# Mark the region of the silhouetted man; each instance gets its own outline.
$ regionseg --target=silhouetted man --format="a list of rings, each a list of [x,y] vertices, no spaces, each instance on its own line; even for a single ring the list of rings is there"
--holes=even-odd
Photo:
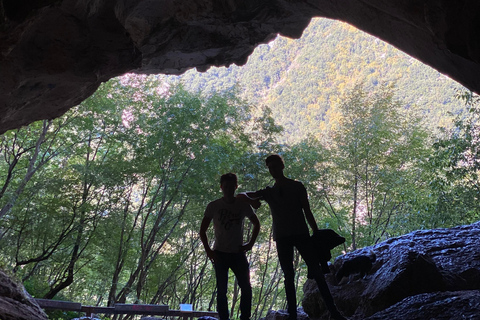
[[[259,233],[260,225],[258,218],[249,204],[245,202],[235,198],[235,192],[238,186],[236,174],[231,173],[221,175],[220,186],[223,193],[223,197],[209,203],[205,211],[200,230],[200,237],[205,249],[208,258],[213,262],[216,276],[217,294],[217,310],[221,320],[229,320],[229,314],[227,296],[228,273],[230,268],[234,273],[241,291],[240,309],[241,313],[240,320],[246,320],[250,319],[251,313],[252,291],[249,273],[249,264],[246,257],[246,252],[251,250]],[[250,242],[243,244],[243,225],[245,217],[249,218],[253,225],[253,230]],[[215,238],[214,249],[211,249],[207,238],[206,232],[212,220],[214,229]]]
[[[283,172],[285,166],[282,158],[278,155],[270,155],[265,161],[271,175],[275,180],[275,185],[255,192],[250,192],[237,196],[252,204],[260,199],[266,201],[270,207],[273,223],[273,237],[276,242],[279,261],[284,274],[284,282],[289,316],[289,320],[297,320],[297,304],[294,278],[295,272],[293,264],[294,252],[294,247],[296,247],[317,283],[318,287],[328,309],[334,319],[345,319],[337,309],[316,257],[306,221],[314,233],[318,228],[309,204],[307,192],[304,186],[301,182],[287,178]]]

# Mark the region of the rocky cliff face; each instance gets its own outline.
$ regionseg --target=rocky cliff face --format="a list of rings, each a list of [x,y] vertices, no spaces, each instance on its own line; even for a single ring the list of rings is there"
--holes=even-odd
[[[456,80],[475,92],[480,92],[480,36],[480,2],[473,0],[452,1],[446,0],[399,1],[369,0],[179,0],[0,0],[0,133],[38,120],[58,117],[93,93],[103,81],[128,72],[178,74],[193,67],[202,72],[212,66],[243,65],[255,47],[272,39],[278,34],[294,38],[299,38],[312,17],[325,17],[345,21],[384,40]]]
[[[390,239],[375,246],[356,251],[336,259],[330,273],[326,277],[338,307],[345,315],[355,319],[377,320],[382,319],[396,320],[425,319],[480,319],[480,222],[471,225],[445,229],[418,231],[396,238]],[[338,282],[333,275],[341,267],[342,263],[360,255],[369,255],[372,250],[377,257],[370,272],[363,279],[358,275],[351,275]],[[329,319],[314,280],[308,280],[304,286],[304,294],[303,307],[310,319]]]

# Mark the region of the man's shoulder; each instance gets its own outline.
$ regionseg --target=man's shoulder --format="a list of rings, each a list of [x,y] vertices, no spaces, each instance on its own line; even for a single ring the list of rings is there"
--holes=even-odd
[[[235,204],[237,207],[237,209],[241,211],[246,217],[250,217],[254,214],[255,214],[253,209],[251,205],[249,203],[239,200],[238,199],[235,203]]]
[[[233,204],[236,206],[242,208],[251,208],[251,205],[248,203],[239,199],[236,199],[235,203]]]
[[[235,202],[229,204],[225,202],[222,198],[220,198],[210,202],[207,206],[208,207],[222,207],[226,206],[230,207],[235,206],[237,207],[250,206],[249,204],[243,201],[236,200]]]
[[[303,188],[304,184],[301,181],[292,179],[288,179],[288,183],[294,186],[300,187],[302,186]]]
[[[208,203],[207,208],[209,207],[213,207],[219,205],[221,203],[222,199],[220,198],[215,200],[214,200]]]

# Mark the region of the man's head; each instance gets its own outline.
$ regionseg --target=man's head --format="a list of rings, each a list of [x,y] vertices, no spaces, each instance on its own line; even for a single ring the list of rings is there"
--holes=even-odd
[[[275,154],[268,156],[265,161],[266,165],[267,166],[272,177],[275,179],[282,177],[283,177],[283,170],[285,167],[283,159],[280,155],[276,154]]]
[[[238,182],[237,177],[234,173],[227,173],[223,175],[222,175],[220,179],[220,186],[224,194],[229,194],[233,195],[238,186]]]

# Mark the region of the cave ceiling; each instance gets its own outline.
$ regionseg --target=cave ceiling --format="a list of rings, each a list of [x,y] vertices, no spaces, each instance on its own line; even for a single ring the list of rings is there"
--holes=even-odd
[[[204,71],[214,66],[244,65],[256,46],[270,41],[279,35],[298,39],[313,17],[323,17],[344,21],[392,45],[453,79],[474,92],[480,93],[480,0],[244,0],[0,0],[0,133],[26,125],[36,120],[56,118],[91,95],[101,83],[126,73],[159,74],[180,74],[191,68]]]

